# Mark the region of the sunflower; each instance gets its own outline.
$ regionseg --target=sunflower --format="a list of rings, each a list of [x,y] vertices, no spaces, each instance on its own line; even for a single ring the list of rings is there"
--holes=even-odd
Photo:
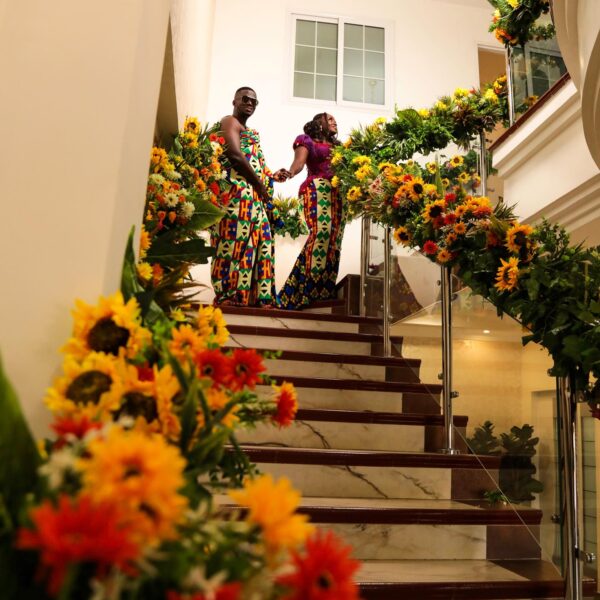
[[[160,427],[162,433],[167,439],[175,441],[179,439],[181,432],[181,423],[174,411],[178,396],[181,392],[181,388],[178,379],[174,374],[170,365],[167,365],[162,368],[154,367],[154,391]]]
[[[19,529],[16,546],[23,549],[34,549],[40,552],[40,565],[48,575],[47,590],[51,596],[58,597],[71,566],[83,563],[95,566],[99,574],[112,567],[128,570],[141,553],[141,547],[132,541],[130,529],[122,525],[123,516],[119,505],[113,497],[106,502],[99,502],[90,495],[84,494],[75,499],[63,494],[58,499],[57,505],[48,499],[30,511],[31,527]]]
[[[466,233],[467,229],[466,224],[462,222],[458,222],[454,224],[453,230],[455,234],[459,235],[463,235]]]
[[[446,249],[441,249],[438,253],[436,257],[436,261],[440,264],[444,264],[448,262],[452,259],[452,253],[450,252]]]
[[[151,333],[141,325],[139,305],[133,297],[126,304],[120,291],[112,296],[100,298],[96,307],[79,300],[76,301],[76,309],[72,312],[74,319],[73,336],[61,350],[81,361],[91,351],[117,355],[123,351],[128,358],[133,358],[140,353],[151,340]]]
[[[498,269],[496,276],[496,280],[495,287],[500,291],[510,291],[516,288],[518,284],[519,272],[519,259],[516,257],[510,257],[508,261],[501,259],[501,265]]]
[[[450,159],[449,163],[452,168],[456,168],[462,166],[464,163],[464,158],[460,155],[455,155]]]
[[[517,254],[521,252],[524,249],[528,249],[532,242],[527,238],[533,233],[534,229],[529,225],[516,223],[507,231],[506,238],[506,246],[510,252]]]
[[[428,203],[425,207],[422,213],[422,216],[425,222],[430,222],[441,217],[446,206],[445,200],[436,200],[436,201]]]
[[[316,531],[306,542],[304,552],[292,551],[292,558],[294,571],[279,577],[276,582],[289,590],[284,596],[284,600],[359,600],[359,595],[358,587],[354,581],[353,576],[360,566],[359,562],[351,558],[352,547],[344,544],[331,532]]]
[[[137,273],[140,278],[145,281],[149,281],[152,277],[153,274],[152,267],[149,263],[145,262],[139,262],[136,266]]]
[[[333,166],[336,166],[343,161],[343,155],[339,152],[335,151],[333,154],[330,161]]]
[[[308,516],[295,514],[300,500],[300,494],[294,489],[286,478],[282,478],[275,482],[271,475],[266,474],[255,479],[246,481],[242,490],[234,490],[229,492],[230,497],[243,507],[248,509],[246,520],[261,527],[268,552],[275,553],[284,549],[294,548],[300,545],[311,534],[313,527],[307,522]]]
[[[426,167],[427,171],[431,174],[435,174],[437,172],[438,168],[437,164],[434,162],[428,162],[426,163]]]
[[[417,201],[421,198],[424,192],[424,183],[423,179],[419,177],[415,177],[408,181],[406,183],[408,195],[412,200]]]
[[[225,407],[231,399],[225,391],[219,389],[211,388],[205,391],[207,405],[213,416]],[[233,405],[223,417],[221,421],[222,425],[232,429],[239,420],[236,414],[239,406]],[[203,412],[199,409],[197,417],[198,424],[201,428],[205,423],[205,417]]]
[[[208,305],[206,306],[200,306],[198,313],[197,322],[198,329],[200,336],[207,340],[208,347],[223,346],[229,338],[229,334],[223,314],[220,308],[216,308]]]
[[[146,257],[147,251],[150,247],[151,243],[149,234],[145,228],[142,224],[140,235],[139,258],[141,260]]]
[[[451,233],[448,233],[445,239],[445,242],[446,246],[450,246],[457,240],[457,236],[455,233],[449,232]]]
[[[374,173],[370,165],[366,164],[365,164],[355,171],[355,177],[360,181],[362,181],[368,178],[368,177],[372,177]]]
[[[368,157],[363,155],[359,155],[352,159],[351,163],[354,164],[361,166],[368,165],[372,164],[371,163],[371,159]]]
[[[188,324],[184,324],[172,329],[172,339],[168,344],[169,351],[181,362],[185,363],[193,357],[197,353],[207,348],[207,338],[202,336],[197,329]]]
[[[379,172],[383,172],[388,170],[389,169],[393,169],[397,166],[392,163],[388,162],[382,162],[378,164],[378,168]]]
[[[458,176],[458,178],[457,178],[460,183],[465,184],[469,182],[471,178],[469,174],[467,172],[463,171]]]
[[[96,502],[114,502],[117,498],[124,513],[124,523],[132,528],[134,540],[143,545],[157,545],[163,540],[177,538],[177,526],[181,520],[187,507],[187,499],[178,492],[185,484],[183,473],[185,462],[176,447],[168,444],[161,435],[150,436],[135,430],[127,431],[113,425],[105,436],[92,439],[88,445],[87,454],[76,463],[82,474],[83,492],[93,494]]]
[[[154,383],[152,379],[148,379],[145,375],[144,370],[140,370],[134,365],[128,364],[124,366],[124,379],[123,377],[124,390],[120,405],[115,414],[116,419],[123,416],[130,417],[136,421],[136,427],[144,431],[159,431],[157,403],[154,393]]]
[[[400,226],[394,230],[393,235],[395,241],[398,244],[406,246],[409,246],[412,240],[412,236],[406,227]]]
[[[106,419],[111,418],[111,411],[118,410],[124,391],[124,377],[126,366],[123,358],[99,353],[92,352],[86,356],[82,362],[78,362],[71,355],[66,357],[63,366],[63,375],[55,380],[53,387],[48,389],[44,402],[52,412],[62,415],[74,415],[79,414],[94,418]]]
[[[443,178],[442,181],[442,186],[444,189],[448,188],[451,184],[450,180],[447,178]]]
[[[456,207],[454,211],[457,217],[459,218],[463,216],[464,216],[468,209],[468,208],[465,204],[461,204],[457,206]]]
[[[359,199],[362,195],[362,192],[359,186],[353,186],[348,190],[347,195],[347,199],[350,201],[355,201]]]
[[[340,181],[338,176],[333,176],[331,180],[331,184],[332,188],[338,188],[339,186]]]

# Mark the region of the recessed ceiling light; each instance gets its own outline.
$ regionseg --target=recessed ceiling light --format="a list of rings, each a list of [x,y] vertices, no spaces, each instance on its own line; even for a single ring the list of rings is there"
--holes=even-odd
[[[489,334],[492,332],[488,329],[484,329],[483,332],[485,334]]]

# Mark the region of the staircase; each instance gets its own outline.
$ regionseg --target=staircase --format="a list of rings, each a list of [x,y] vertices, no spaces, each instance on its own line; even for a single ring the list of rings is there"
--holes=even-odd
[[[300,399],[297,421],[290,429],[260,427],[239,439],[250,458],[262,471],[289,478],[304,496],[301,511],[309,515],[313,523],[333,530],[354,547],[354,556],[364,562],[358,576],[362,599],[373,600],[551,599],[564,597],[564,584],[554,565],[542,560],[538,538],[542,511],[530,508],[492,507],[481,500],[483,492],[497,489],[499,458],[463,453],[451,456],[438,453],[443,441],[443,420],[438,402],[442,386],[419,381],[420,360],[401,357],[402,338],[393,338],[394,357],[383,357],[379,319],[333,314],[343,303],[333,302],[323,307],[301,312],[228,307],[224,310],[231,336],[230,345],[282,351],[280,359],[266,361],[268,372],[278,381],[294,382]],[[456,416],[453,423],[463,433],[468,417]],[[585,582],[587,593],[593,597],[593,582]],[[223,497],[219,501],[226,505],[231,502]]]

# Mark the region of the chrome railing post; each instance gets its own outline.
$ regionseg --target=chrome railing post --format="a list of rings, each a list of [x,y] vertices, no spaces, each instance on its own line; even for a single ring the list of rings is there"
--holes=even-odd
[[[445,445],[439,452],[453,455],[461,452],[454,447],[454,436],[452,406],[452,400],[455,394],[452,390],[452,275],[451,268],[447,266],[441,266],[441,296],[442,318],[442,393],[444,424],[444,435]]]
[[[512,48],[508,47],[506,51],[506,66],[507,88],[508,109],[509,115],[509,125],[512,126],[515,121],[515,111],[514,92],[512,60]]]
[[[481,196],[487,196],[487,166],[488,158],[486,144],[486,138],[485,131],[481,131],[479,135],[480,149],[480,163],[481,191]]]
[[[558,377],[557,382],[557,391],[559,398],[558,406],[559,410],[559,440],[561,448],[562,465],[563,535],[563,559],[565,583],[565,600],[583,600],[581,555],[578,518],[579,490],[577,455],[577,400],[573,377]]]
[[[359,312],[360,316],[366,316],[366,290],[367,286],[366,281],[369,257],[370,237],[370,218],[364,215],[362,219],[361,246],[360,267],[360,283],[359,306]]]
[[[384,356],[392,356],[391,347],[390,329],[391,321],[391,234],[389,226],[385,226],[384,241],[384,267],[383,290],[383,352]]]

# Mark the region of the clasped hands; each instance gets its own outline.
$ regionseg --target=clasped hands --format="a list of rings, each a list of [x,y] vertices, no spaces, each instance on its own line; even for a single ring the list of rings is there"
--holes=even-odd
[[[273,179],[277,182],[283,182],[292,177],[290,171],[284,168],[281,168],[273,174]]]

